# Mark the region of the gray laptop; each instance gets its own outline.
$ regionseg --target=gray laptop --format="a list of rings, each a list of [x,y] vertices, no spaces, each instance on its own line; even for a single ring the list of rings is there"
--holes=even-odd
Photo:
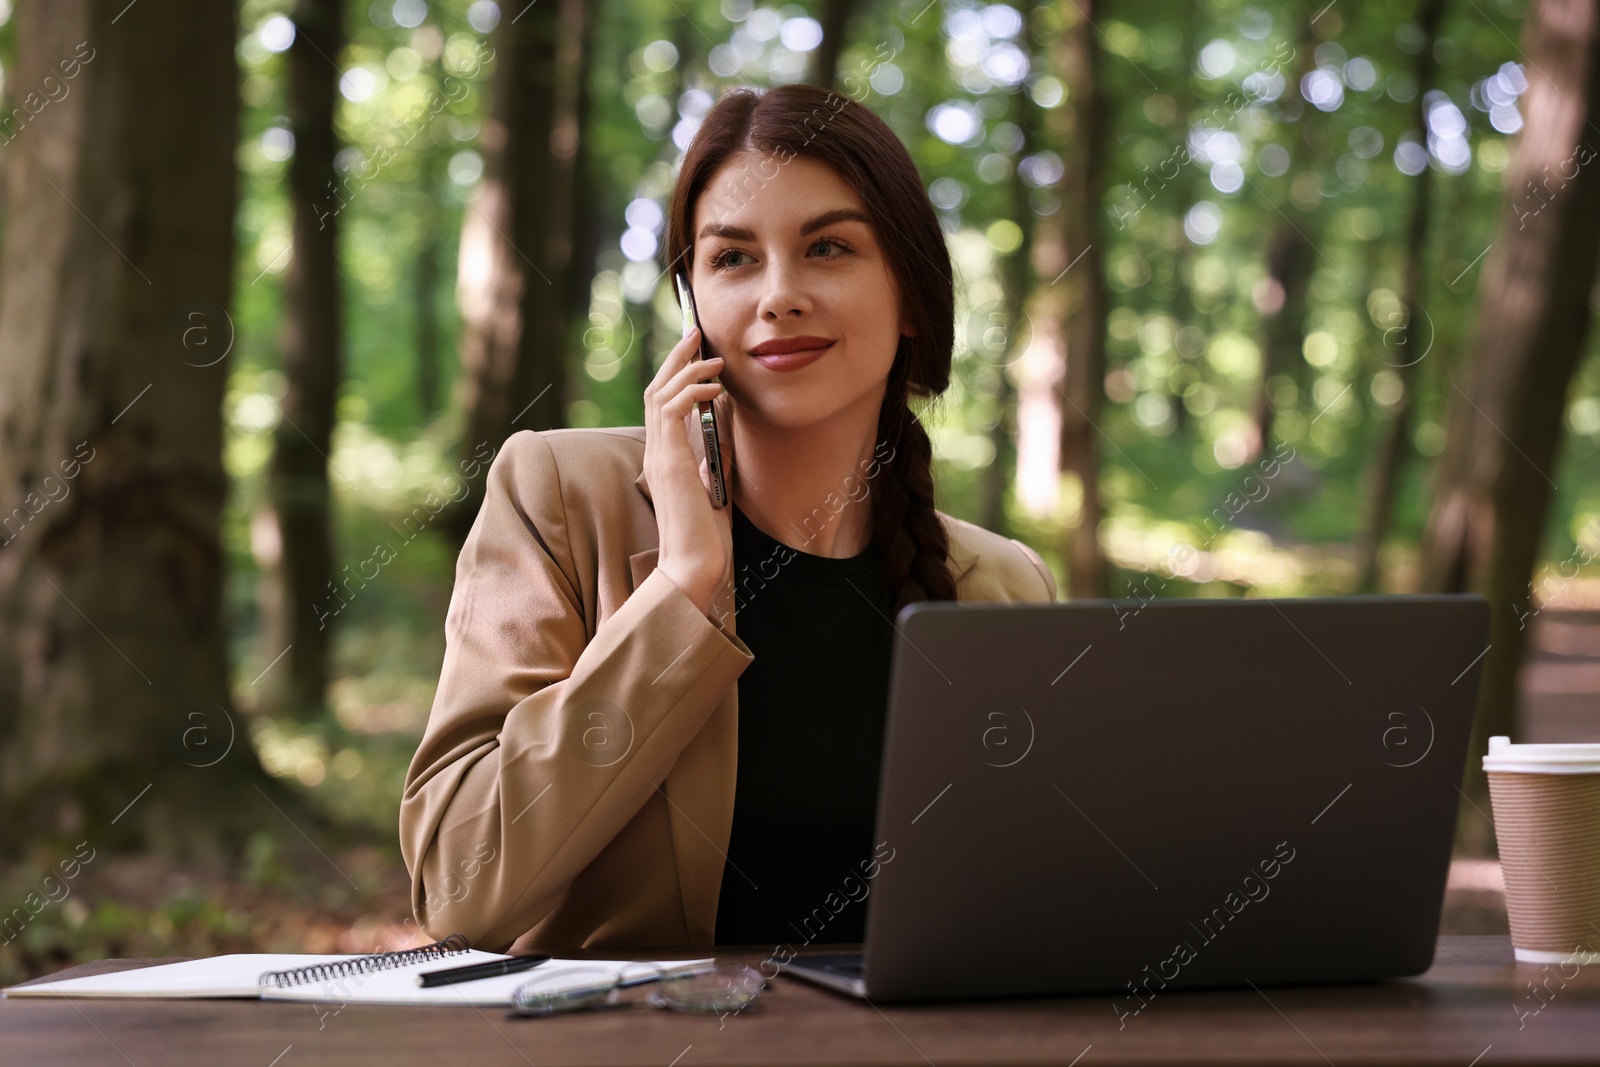
[[[1184,988],[1352,981],[1421,974],[1433,960],[1489,617],[1487,601],[1473,595],[1300,599],[1097,601],[1048,604],[918,603],[903,609],[897,622],[875,840],[882,861],[869,884],[863,953],[796,956],[783,971],[855,996],[904,1001],[1079,993],[1108,993],[1120,1018],[1149,1009],[1165,993]]]

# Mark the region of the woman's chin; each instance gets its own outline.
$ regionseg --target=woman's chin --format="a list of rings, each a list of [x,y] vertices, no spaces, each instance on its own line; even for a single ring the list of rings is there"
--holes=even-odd
[[[858,415],[874,428],[883,396],[883,384],[855,397],[843,396],[837,384],[823,381],[788,387],[791,375],[772,376],[770,381],[762,382],[754,396],[740,394],[736,399],[737,418],[743,421],[758,421],[775,430],[828,429],[835,432],[841,429],[841,420],[853,420]]]

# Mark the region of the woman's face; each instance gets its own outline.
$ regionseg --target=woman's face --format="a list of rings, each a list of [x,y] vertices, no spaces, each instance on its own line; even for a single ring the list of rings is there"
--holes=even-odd
[[[720,376],[743,419],[753,416],[779,427],[796,428],[825,423],[844,426],[860,425],[853,415],[874,427],[900,336],[915,331],[900,315],[897,287],[862,197],[826,164],[803,156],[780,157],[749,151],[734,155],[711,178],[696,205],[693,221],[690,276],[704,339],[712,353],[726,360]],[[786,371],[763,365],[752,351],[767,341],[803,337],[832,342],[807,364]]]

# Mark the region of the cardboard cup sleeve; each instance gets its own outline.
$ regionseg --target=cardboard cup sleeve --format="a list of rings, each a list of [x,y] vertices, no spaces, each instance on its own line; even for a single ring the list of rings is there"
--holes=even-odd
[[[1495,737],[1483,762],[1489,785],[1515,959],[1529,963],[1600,963],[1600,745],[1511,745],[1508,738]]]

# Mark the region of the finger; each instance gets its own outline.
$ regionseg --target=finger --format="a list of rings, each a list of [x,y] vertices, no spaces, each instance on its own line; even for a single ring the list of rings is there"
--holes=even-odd
[[[721,372],[723,364],[719,358],[710,360],[695,360],[680,369],[664,383],[655,395],[658,401],[668,401],[677,396],[688,386],[701,383]]]
[[[708,359],[696,359],[682,367],[668,379],[664,386],[665,395],[671,396],[688,384],[709,379],[719,374],[726,367],[724,362],[719,356]]]
[[[693,360],[680,367],[671,375],[661,382],[653,384],[645,399],[647,408],[652,404],[661,404],[678,395],[685,386],[711,377],[720,373],[724,365],[720,357],[707,360]]]
[[[687,385],[662,407],[662,417],[685,419],[689,417],[698,403],[710,401],[719,394],[723,387],[717,382],[700,382]]]

